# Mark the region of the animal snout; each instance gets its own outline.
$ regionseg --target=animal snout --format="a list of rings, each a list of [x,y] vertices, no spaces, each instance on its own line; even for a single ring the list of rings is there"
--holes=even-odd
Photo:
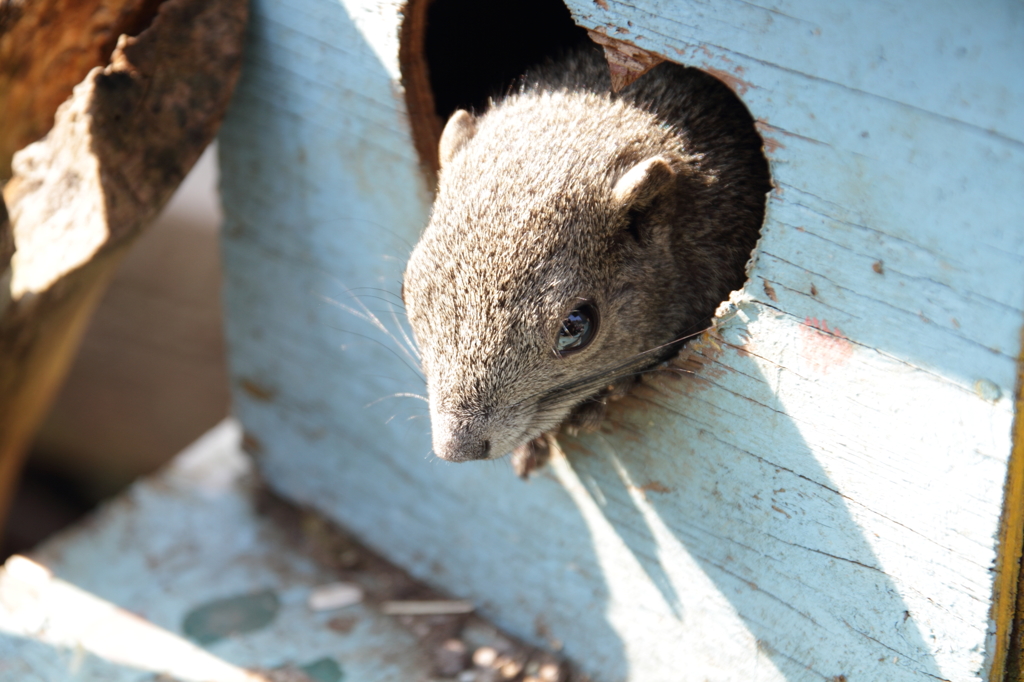
[[[438,415],[432,420],[433,436],[433,445],[436,456],[446,460],[457,462],[487,459],[491,454],[491,445],[490,441],[478,426],[472,423],[466,423],[450,415]]]

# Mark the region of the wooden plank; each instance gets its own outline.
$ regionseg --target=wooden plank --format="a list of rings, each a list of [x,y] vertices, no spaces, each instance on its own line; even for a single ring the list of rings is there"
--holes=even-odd
[[[0,568],[0,678],[1,682],[96,680],[107,682],[148,682],[155,679],[200,680],[215,682],[274,682],[279,680],[397,682],[416,680],[433,665],[430,652],[409,629],[364,602],[338,610],[311,611],[306,602],[316,588],[337,581],[337,575],[304,555],[270,518],[255,513],[250,463],[239,448],[240,427],[227,420],[180,454],[163,472],[140,482],[101,509],[95,517],[45,544],[28,559],[17,555]],[[204,605],[232,596],[242,606],[268,595],[276,606],[270,619],[231,635],[198,644],[183,628],[189,614]],[[286,675],[282,667],[310,670],[317,663],[322,674]]]
[[[1008,534],[999,554],[1024,299],[1024,238],[1018,194],[1024,178],[1024,78],[1024,29],[1018,6],[1003,2],[988,9],[858,3],[859,11],[804,1],[762,8],[752,3],[568,2],[578,22],[719,75],[737,91],[762,126],[776,184],[750,280],[714,335],[694,349],[700,371],[674,380],[663,377],[615,411],[602,433],[561,442],[566,453],[528,485],[514,480],[505,463],[446,465],[431,458],[425,410],[418,401],[389,395],[423,392],[421,380],[398,356],[398,342],[336,304],[374,309],[394,328],[385,299],[396,294],[407,248],[427,219],[428,201],[396,85],[397,6],[348,0],[342,5],[293,0],[286,3],[257,2],[240,92],[220,138],[225,181],[228,329],[236,405],[265,477],[276,489],[339,520],[416,575],[476,600],[501,624],[535,642],[561,645],[599,680],[994,680],[999,676],[1016,551]]]
[[[946,118],[1019,142],[1024,141],[1024,122],[1011,113],[1024,107],[1024,97],[1019,82],[1020,31],[1024,18],[1019,4],[996,0],[973,6],[951,3],[921,5],[870,0],[840,5],[812,0],[776,0],[762,3],[739,0],[726,0],[711,7],[696,0],[650,0],[634,3],[605,0],[598,2],[571,0],[567,3],[578,23],[589,28],[611,28],[619,38],[685,61],[719,61],[718,68],[741,83],[747,79],[728,65],[731,57],[756,60],[808,82],[830,83],[868,96],[865,101],[893,101],[935,116]],[[704,57],[686,54],[696,48]]]
[[[1003,496],[1004,506],[999,538],[999,554],[997,560],[992,618],[995,626],[995,638],[991,679],[1022,680],[1021,658],[1024,653],[1024,595],[1021,591],[1021,582],[1024,578],[1021,568],[1024,552],[1024,349],[1018,361],[1018,366],[1012,448]]]

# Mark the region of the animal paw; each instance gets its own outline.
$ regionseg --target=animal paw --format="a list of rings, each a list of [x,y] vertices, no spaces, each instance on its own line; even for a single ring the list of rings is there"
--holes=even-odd
[[[517,476],[524,480],[529,478],[530,473],[544,466],[550,457],[550,445],[546,436],[542,435],[514,449],[511,455],[512,466]]]

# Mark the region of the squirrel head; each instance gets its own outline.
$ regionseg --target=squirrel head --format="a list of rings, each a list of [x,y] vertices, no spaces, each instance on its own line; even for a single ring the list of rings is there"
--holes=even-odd
[[[676,228],[686,221],[688,187],[698,181],[678,135],[646,111],[598,94],[565,91],[515,95],[479,118],[460,110],[449,119],[441,139],[439,186],[430,222],[407,264],[402,294],[420,351],[428,388],[434,452],[444,460],[461,461],[500,457],[541,434],[556,429],[580,404],[593,399],[609,386],[661,360],[671,349],[688,306],[677,285]]]

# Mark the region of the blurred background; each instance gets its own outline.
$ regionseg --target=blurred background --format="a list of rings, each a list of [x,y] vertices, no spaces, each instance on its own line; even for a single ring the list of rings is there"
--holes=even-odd
[[[29,548],[77,519],[140,476],[155,469],[228,414],[229,399],[221,321],[219,231],[221,221],[215,142],[207,149],[159,217],[131,248],[93,317],[71,371],[32,448],[0,540],[0,559]]]

